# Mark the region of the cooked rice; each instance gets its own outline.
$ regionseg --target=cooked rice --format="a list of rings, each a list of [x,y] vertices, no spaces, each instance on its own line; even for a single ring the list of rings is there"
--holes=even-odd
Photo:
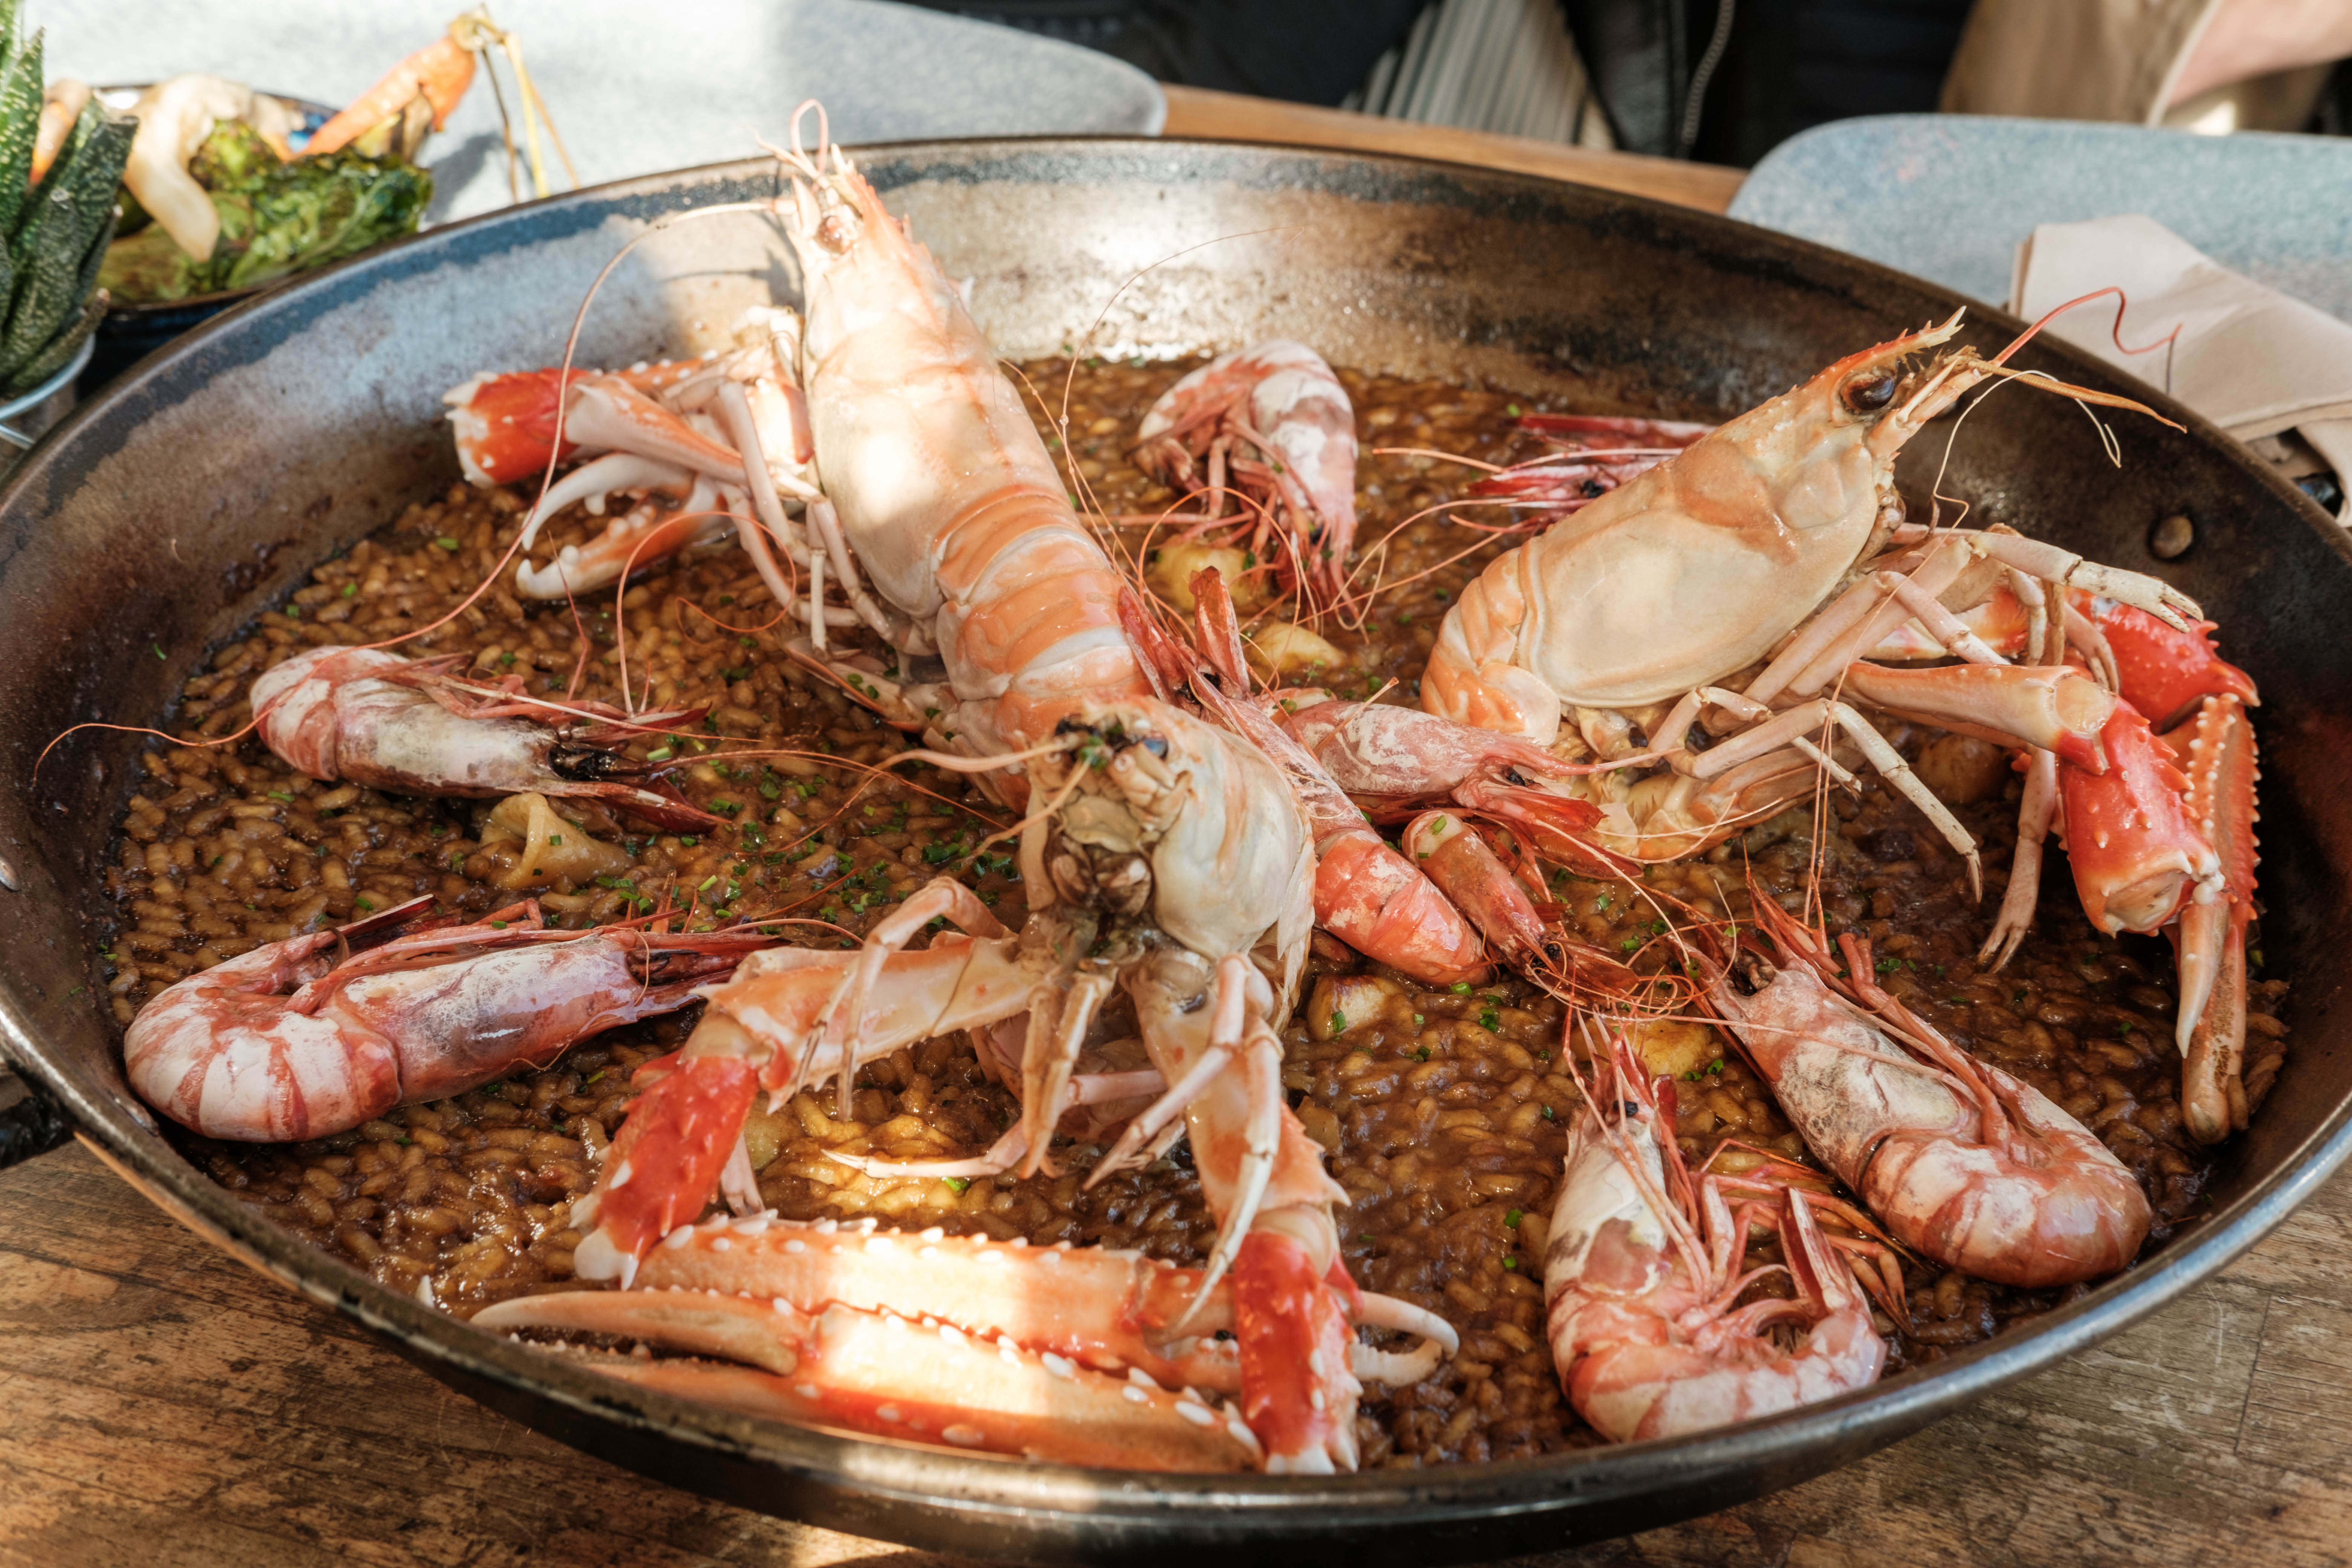
[[[536,691],[621,701],[622,660],[639,704],[711,707],[677,783],[730,825],[707,836],[655,835],[568,800],[556,808],[631,857],[627,875],[550,882],[537,897],[551,922],[579,929],[667,904],[703,924],[786,913],[834,921],[800,940],[849,942],[939,869],[957,869],[1012,924],[1024,900],[1009,853],[964,858],[1004,816],[958,777],[925,768],[870,769],[907,742],[783,653],[775,606],[731,542],[648,574],[622,595],[527,610],[500,587],[404,652],[465,655],[475,671],[521,674]],[[1302,1008],[1284,1030],[1286,1086],[1352,1202],[1339,1219],[1356,1279],[1441,1312],[1464,1333],[1462,1354],[1418,1387],[1368,1389],[1359,1426],[1367,1464],[1405,1465],[1527,1455],[1598,1441],[1564,1404],[1542,1331],[1540,1256],[1566,1131],[1580,1100],[1560,1060],[1560,1005],[1517,981],[1465,992],[1421,988],[1319,938]],[[1969,902],[1958,863],[1911,808],[1876,786],[1831,801],[1818,894],[1832,925],[1870,936],[1887,987],[1964,1046],[2038,1087],[2095,1131],[2144,1183],[2158,1215],[2151,1247],[2196,1212],[2215,1159],[2180,1127],[2170,958],[2162,942],[2096,937],[2057,858],[2033,937],[2001,974],[1973,963],[2006,876],[2019,784],[1989,746],[1897,731],[1985,846],[1987,898]],[[632,1069],[684,1040],[691,1013],[605,1034],[552,1065],[310,1143],[265,1148],[184,1136],[190,1155],[252,1205],[383,1280],[466,1313],[495,1300],[571,1283],[570,1209],[630,1102]],[[265,943],[423,896],[477,915],[508,904],[517,847],[486,831],[490,804],[402,798],[300,778],[249,737],[233,746],[153,745],[109,873],[119,921],[101,954],[118,1021],[184,974]],[[837,1121],[831,1091],[805,1093],[748,1130],[763,1196],[783,1215],[1112,1245],[1198,1263],[1214,1233],[1185,1151],[1081,1193],[1098,1148],[1066,1148],[1063,1175],[961,1182],[866,1177],[825,1157],[828,1150],[905,1160],[975,1155],[1010,1125],[1015,1107],[958,1036],[900,1051],[860,1074],[853,1119]],[[454,489],[315,570],[310,583],[214,656],[169,721],[187,743],[242,727],[253,676],[301,647],[398,637],[447,612],[488,574],[513,537],[524,505],[509,492]],[[1371,446],[1442,449],[1501,462],[1528,454],[1509,394],[1341,372],[1366,435],[1361,541],[1368,556],[1396,524],[1454,495],[1470,473],[1424,454],[1371,455]],[[1817,850],[1811,813],[1792,810],[1704,857],[1616,884],[1563,877],[1550,891],[1585,941],[1661,973],[1660,922],[1674,908],[1745,915],[1748,878],[1785,903],[1800,896]],[[1338,692],[1407,702],[1449,600],[1499,546],[1430,516],[1401,531],[1378,564],[1386,589],[1360,633],[1323,626],[1343,661],[1311,677]],[[1075,479],[1108,513],[1149,514],[1176,499],[1128,465],[1122,448],[1142,410],[1186,363],[1025,366],[1054,404],[1067,376]],[[1655,1039],[1681,1072],[1679,1143],[1696,1160],[1727,1138],[1806,1159],[1761,1081],[1709,1030]],[[1895,1366],[1932,1361],[2076,1294],[1999,1288],[1914,1263],[1905,1270],[1916,1324],[1896,1338]],[[2283,1060],[2282,980],[2252,985],[2247,1088],[2258,1104]],[[585,538],[604,521],[575,510],[552,523],[543,551]],[[1171,533],[1121,527],[1118,544],[1149,559]]]

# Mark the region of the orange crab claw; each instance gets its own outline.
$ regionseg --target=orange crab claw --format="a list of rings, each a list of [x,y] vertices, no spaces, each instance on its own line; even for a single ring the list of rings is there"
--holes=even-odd
[[[1244,1239],[1230,1273],[1234,1335],[1240,1352],[1244,1419],[1265,1448],[1265,1468],[1272,1473],[1326,1473],[1356,1467],[1356,1445],[1352,1424],[1342,1425],[1359,1389],[1350,1369],[1351,1331],[1323,1272],[1316,1270],[1308,1247],[1290,1235],[1258,1229]],[[1326,1391],[1338,1384],[1343,1397],[1334,1398]]]
[[[2184,1121],[2200,1142],[2215,1142],[2247,1123],[2248,1110],[2242,1078],[2245,1027],[2246,936],[2255,883],[2258,760],[2253,731],[2237,695],[2207,697],[2191,719],[2164,737],[2189,774],[2188,809],[2220,858],[2221,896],[2184,908],[2175,936],[2181,991],[2177,1038],[2185,1062],[2182,1100]]]
[[[2111,765],[2103,774],[2068,764],[2058,770],[2067,850],[2085,912],[2098,930],[2111,935],[2122,931],[2153,933],[2173,919],[2204,884],[2219,884],[2220,862],[2213,847],[2189,812],[2189,780],[2151,731],[2146,720],[2128,703],[2118,700],[2098,740]]]
[[[2076,591],[2069,595],[2073,606],[2100,627],[2114,656],[2124,697],[2160,729],[2179,724],[2203,697],[2230,696],[2248,706],[2260,705],[2255,684],[2243,670],[2220,658],[2210,637],[2216,623],[2200,620],[2192,632],[2179,632],[2135,606]]]
[[[681,1057],[677,1068],[640,1096],[608,1152],[604,1175],[590,1197],[574,1205],[573,1221],[594,1226],[575,1252],[575,1270],[582,1279],[632,1280],[646,1251],[677,1226],[698,1216],[738,1140],[757,1089],[757,1075],[751,1062],[732,1055]]]

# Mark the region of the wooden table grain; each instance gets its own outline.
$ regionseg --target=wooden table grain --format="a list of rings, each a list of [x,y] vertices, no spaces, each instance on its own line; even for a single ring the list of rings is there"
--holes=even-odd
[[[1713,165],[1581,148],[1527,138],[1466,131],[1180,86],[1165,87],[1168,104],[1165,135],[1258,141],[1406,154],[1540,174],[1717,212],[1725,211],[1744,178],[1742,171]]]
[[[441,1386],[343,1319],[258,1276],[170,1222],[79,1147],[0,1173],[0,1567],[300,1568],[325,1563],[638,1565],[791,1563],[933,1568],[950,1560],[771,1519],[636,1478],[520,1427]],[[1768,1499],[1670,1529],[1527,1560],[1530,1563],[1828,1568],[1900,1563],[2194,1565],[2259,1562],[2297,1567],[2352,1563],[2352,1310],[2341,1305],[2352,1197],[2352,1175],[2332,1183],[2270,1239],[2210,1283],[2106,1344],[1855,1465]],[[1399,152],[1533,172],[1721,211],[1739,174],[1171,88],[1168,132]]]
[[[173,1224],[78,1146],[0,1173],[0,1567],[306,1568],[341,1562],[459,1567],[526,1561],[541,1568],[766,1564],[939,1568],[951,1560],[768,1518],[643,1479],[520,1427],[438,1384],[343,1318],[267,1280]],[[2105,1344],[1856,1464],[1765,1500],[1665,1530],[1525,1560],[1530,1564],[1785,1568],[1967,1563],[2008,1568],[2073,1563],[2137,1568],[2252,1563],[2315,1568],[2352,1558],[2352,1310],[2342,1304],[2352,1176],[2332,1182],[2274,1235],[2215,1279]]]

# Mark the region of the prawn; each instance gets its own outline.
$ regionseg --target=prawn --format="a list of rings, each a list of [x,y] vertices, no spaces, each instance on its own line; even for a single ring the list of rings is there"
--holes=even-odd
[[[294,1142],[343,1132],[404,1104],[445,1099],[521,1067],[541,1068],[588,1035],[683,1006],[697,985],[725,974],[742,955],[774,940],[751,929],[684,936],[616,926],[583,932],[546,929],[532,900],[468,923],[425,913],[432,900],[420,898],[347,926],[267,944],[184,978],[148,1002],[130,1026],[123,1046],[128,1080],[147,1102],[205,1136],[250,1142]]]
[[[1549,1229],[1544,1270],[1548,1335],[1565,1394],[1583,1418],[1614,1442],[1678,1436],[1782,1412],[1867,1386],[1879,1377],[1888,1353],[1851,1270],[1824,1236],[1803,1191],[1784,1183],[1770,1208],[1751,1199],[1735,1208],[1719,1176],[1691,1177],[1671,1137],[1673,1080],[1653,1078],[1621,1034],[1597,1066],[1607,1108],[1591,1100],[1569,1134],[1562,1178]],[[1749,1234],[1759,1228],[1779,1236],[1796,1297],[1733,1306],[1748,1287],[1783,1266],[1742,1268]],[[1780,1324],[1801,1328],[1802,1343],[1787,1349],[1767,1332]]]
[[[1288,340],[1270,340],[1223,356],[1179,379],[1146,411],[1130,453],[1139,468],[1167,483],[1204,488],[1207,522],[1223,518],[1229,493],[1238,491],[1257,516],[1247,533],[1253,555],[1273,562],[1288,588],[1310,603],[1337,598],[1356,531],[1355,488],[1359,445],[1350,399],[1330,366],[1307,345]]]
[[[328,646],[287,658],[255,679],[249,698],[261,740],[281,759],[315,780],[343,780],[395,793],[478,798],[528,794],[593,798],[672,831],[703,830],[720,821],[656,781],[652,769],[606,747],[614,742],[692,721],[693,712],[649,713],[629,718],[596,703],[558,703],[526,697],[506,686],[458,680],[443,661],[409,659],[384,650]],[[567,730],[547,721],[562,715],[586,721]]]
[[[1864,1205],[1897,1242],[1955,1270],[2029,1289],[2074,1283],[2118,1270],[2136,1257],[2153,1219],[2140,1184],[2100,1141],[2032,1087],[1967,1055],[1875,984],[1868,943],[1848,932],[1838,940],[1845,972],[1824,941],[1759,893],[1753,908],[1780,957],[1777,966],[1753,952],[1720,959],[1697,945],[1691,949],[1709,1005],[1740,1040],[1810,1149]]]

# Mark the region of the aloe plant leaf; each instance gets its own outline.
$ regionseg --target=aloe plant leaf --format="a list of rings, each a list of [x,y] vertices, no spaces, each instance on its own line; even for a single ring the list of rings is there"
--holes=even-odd
[[[0,396],[10,400],[26,394],[63,369],[106,313],[110,301],[104,294],[94,291],[83,305],[78,316],[32,360],[0,387]]]
[[[13,235],[23,208],[43,99],[43,36],[37,33],[27,47],[13,52],[5,68],[0,69],[0,235]]]
[[[11,253],[20,276],[5,327],[0,329],[0,377],[13,377],[59,332],[80,308],[96,276],[85,268],[93,239],[111,226],[114,217],[114,192],[135,126],[105,114],[93,104],[84,114],[62,174],[39,192]]]

